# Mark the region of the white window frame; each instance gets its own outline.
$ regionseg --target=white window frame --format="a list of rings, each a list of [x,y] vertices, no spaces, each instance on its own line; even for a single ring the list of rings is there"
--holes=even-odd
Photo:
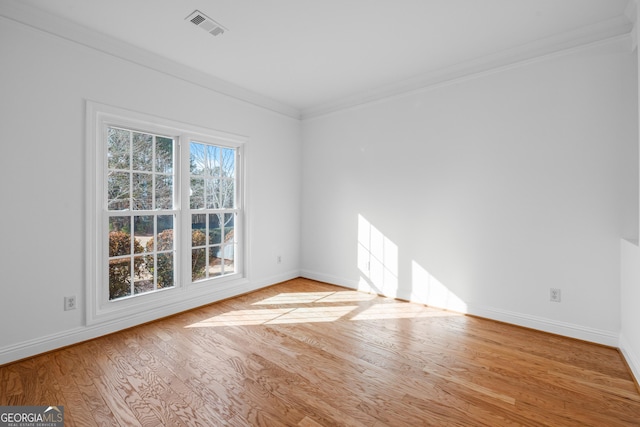
[[[190,236],[192,231],[192,214],[203,214],[207,216],[212,213],[218,212],[235,214],[234,223],[242,218],[243,207],[241,201],[236,200],[236,207],[232,208],[208,209],[209,208],[195,209],[191,209],[189,205],[183,207],[185,219],[185,228],[182,230]],[[191,137],[185,143],[189,145],[192,143],[217,146],[217,147],[232,148],[236,149],[235,168],[235,175],[242,174],[243,169],[241,160],[242,154],[241,147],[229,141],[222,141],[219,137],[213,138],[206,138],[200,137]],[[239,272],[243,270],[243,257],[234,258],[234,267],[235,273],[228,274],[221,276],[202,279],[192,283],[192,285],[199,285],[205,283],[210,280],[220,280],[226,277],[231,277]],[[239,243],[243,240],[244,231],[242,227],[234,227],[234,240]],[[235,188],[235,194],[234,199],[242,198],[242,180],[236,179],[235,183],[240,185],[240,188]],[[190,190],[190,184],[189,179],[183,179],[182,186],[182,190],[183,194],[189,194]],[[183,156],[181,168],[185,171],[189,171],[190,166],[189,161],[189,156]],[[186,269],[182,280],[186,283],[191,282],[191,271]],[[192,249],[189,238],[187,238],[182,241],[190,254]],[[185,173],[184,178],[190,178],[192,175]],[[189,200],[185,196],[184,203],[188,204]],[[222,248],[224,243],[220,243]],[[239,252],[240,247],[236,248]],[[212,246],[211,242],[208,246]]]
[[[86,154],[87,165],[86,184],[87,201],[86,218],[87,235],[86,242],[88,255],[86,289],[86,321],[88,325],[132,317],[147,319],[160,317],[178,311],[187,301],[212,292],[212,290],[226,291],[247,282],[246,265],[247,255],[245,185],[246,177],[244,171],[245,157],[243,152],[248,138],[232,134],[93,102],[87,100],[86,115],[87,149]],[[174,191],[176,218],[174,222],[174,248],[177,253],[175,260],[175,286],[109,301],[108,266],[108,239],[106,214],[106,129],[111,126],[175,138],[175,164]],[[235,219],[238,247],[234,262],[235,273],[206,279],[195,282],[191,282],[191,213],[198,210],[191,210],[189,204],[189,149],[191,141],[217,145],[236,149],[236,204],[239,213]]]

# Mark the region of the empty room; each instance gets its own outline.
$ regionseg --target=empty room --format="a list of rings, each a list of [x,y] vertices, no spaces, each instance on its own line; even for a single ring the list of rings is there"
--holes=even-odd
[[[640,202],[638,8],[637,0],[135,0],[0,0],[0,190],[3,222],[0,267],[0,425],[162,426],[640,426]]]

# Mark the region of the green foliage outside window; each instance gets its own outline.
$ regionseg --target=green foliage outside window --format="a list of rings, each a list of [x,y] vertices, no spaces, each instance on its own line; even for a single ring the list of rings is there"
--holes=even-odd
[[[160,256],[160,254],[157,261],[158,277],[158,288],[173,286],[173,258]],[[206,266],[206,259],[204,255],[204,251],[194,251],[191,264],[192,278],[193,279],[203,276]],[[165,251],[173,249],[173,229],[167,229],[158,234],[158,244],[157,251]],[[206,234],[199,230],[192,230],[192,244],[195,246],[204,246],[206,243]],[[152,238],[146,243],[146,252],[153,252],[154,239]],[[153,263],[150,262],[149,268],[153,273]]]
[[[205,253],[207,252],[203,249],[197,249],[192,251],[192,280],[196,280],[203,277],[207,262]],[[206,245],[206,234],[199,230],[192,230],[192,246],[202,246]]]
[[[159,289],[174,286],[173,253],[165,253],[163,254],[158,254],[157,263],[157,286]],[[157,234],[157,251],[173,251],[173,229],[167,229]],[[153,252],[154,248],[154,238],[151,238],[146,245],[146,252]],[[153,257],[147,256],[149,270],[152,274],[155,272],[153,260]]]
[[[120,298],[131,294],[131,258],[109,259],[109,293],[110,299]],[[131,254],[131,235],[123,231],[111,231],[109,234],[109,256],[112,257]],[[134,276],[141,277],[145,268],[145,261],[140,257],[134,257]],[[134,253],[141,253],[144,249],[138,240],[134,238]]]

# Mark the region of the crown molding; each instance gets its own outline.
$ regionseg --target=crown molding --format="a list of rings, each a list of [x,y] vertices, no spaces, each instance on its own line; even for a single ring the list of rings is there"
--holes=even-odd
[[[630,0],[623,15],[611,19],[539,40],[513,48],[430,72],[364,92],[356,93],[346,97],[300,110],[226,81],[148,51],[118,40],[75,23],[13,0],[1,0],[0,5],[0,16],[64,39],[191,83],[242,102],[295,119],[309,119],[374,102],[427,89],[463,79],[470,78],[536,60],[543,60],[552,55],[571,53],[574,49],[617,38],[626,37],[631,39],[632,51],[638,42],[636,25],[638,12],[637,0]]]
[[[576,50],[600,43],[630,37],[633,25],[625,15],[621,16],[554,36],[537,40],[527,44],[430,72],[364,93],[357,93],[345,98],[302,110],[301,115],[302,120],[314,118],[330,114],[338,111],[411,93],[424,90],[463,79],[476,77],[533,61],[543,60],[556,55],[568,54]]]
[[[296,119],[301,118],[299,109],[292,107],[228,82],[148,51],[95,31],[83,26],[14,0],[1,0],[0,5],[0,15],[6,18],[41,31],[127,61],[138,65],[188,82],[249,104]]]

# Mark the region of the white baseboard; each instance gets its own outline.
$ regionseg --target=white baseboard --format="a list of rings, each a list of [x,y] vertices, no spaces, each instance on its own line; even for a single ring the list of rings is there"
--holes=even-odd
[[[618,347],[619,341],[618,334],[614,332],[601,330],[540,317],[475,305],[467,305],[466,314],[503,322],[533,329],[573,338],[609,346]],[[312,271],[304,270],[300,273],[304,277],[358,290],[358,282]],[[390,297],[396,297],[392,295],[386,295]]]
[[[468,310],[468,314],[480,317],[503,322],[550,333],[599,344],[613,347],[617,347],[619,343],[619,338],[617,333],[559,321],[535,316],[501,310],[493,308],[469,305]]]
[[[260,289],[283,282],[294,279],[300,277],[301,273],[300,270],[290,270],[290,271],[271,276],[265,277],[258,280],[251,280],[252,284],[256,289]],[[240,293],[235,294],[240,296]]]
[[[341,286],[352,289],[358,289],[358,282],[356,281],[344,279],[336,276],[333,276],[322,273],[307,270],[303,270],[299,273],[302,277],[318,281],[336,285]]]
[[[87,326],[83,326],[30,340],[24,341],[0,348],[0,365],[9,363],[95,338],[158,319],[228,298],[257,290],[271,285],[298,277],[301,273],[296,270],[253,281],[246,281],[232,289],[225,289],[196,297],[183,300],[162,307],[162,308],[112,321]]]
[[[634,352],[625,336],[621,334],[619,338],[619,348],[631,371],[634,377],[637,384],[640,384],[640,354]]]

